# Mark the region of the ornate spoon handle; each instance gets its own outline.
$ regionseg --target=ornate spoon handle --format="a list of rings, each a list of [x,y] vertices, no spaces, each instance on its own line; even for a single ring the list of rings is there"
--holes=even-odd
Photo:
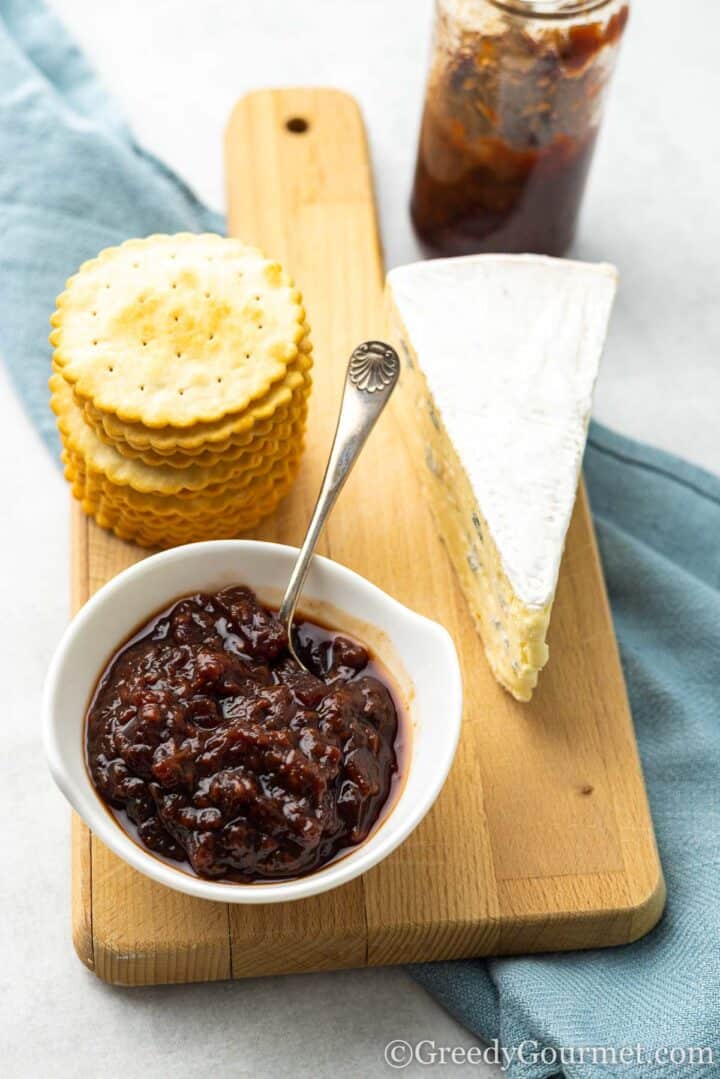
[[[400,369],[399,357],[393,348],[384,342],[368,341],[358,346],[350,357],[338,422],[332,447],[316,505],[299,556],[292,573],[279,613],[279,618],[286,626],[292,652],[291,629],[295,610],[318,538],[344,484],[374,425],[390,397],[397,382]]]

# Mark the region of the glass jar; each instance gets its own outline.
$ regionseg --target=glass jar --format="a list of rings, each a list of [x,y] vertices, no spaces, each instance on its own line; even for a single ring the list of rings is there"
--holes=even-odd
[[[601,117],[603,100],[630,9],[625,0],[437,0],[434,40],[410,211],[416,232],[431,253],[453,255],[480,252],[529,252],[563,256],[571,245]]]

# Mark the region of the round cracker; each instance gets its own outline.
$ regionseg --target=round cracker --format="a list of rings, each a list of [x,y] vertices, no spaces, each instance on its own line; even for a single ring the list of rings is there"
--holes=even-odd
[[[106,504],[138,513],[149,523],[170,518],[181,520],[219,515],[234,510],[247,510],[262,502],[287,475],[296,473],[302,448],[295,446],[262,471],[238,478],[234,482],[211,485],[204,490],[162,496],[156,493],[142,493],[126,486],[116,486],[102,477],[85,471],[82,459],[68,449],[65,454],[65,474],[71,483],[81,488],[86,498],[103,499]]]
[[[228,437],[221,442],[212,441],[204,443],[198,438],[196,448],[185,447],[157,449],[155,445],[143,439],[139,445],[134,441],[117,437],[117,429],[111,434],[107,425],[96,418],[86,407],[83,411],[84,419],[91,425],[102,440],[112,446],[125,457],[135,458],[153,467],[168,465],[180,468],[193,464],[212,466],[222,459],[236,457],[245,448],[260,439],[271,436],[280,438],[286,437],[279,433],[302,413],[306,413],[311,383],[308,375],[287,395],[286,402],[275,409],[269,418],[256,421],[238,434],[230,432]]]
[[[169,466],[180,470],[194,464],[212,469],[223,461],[232,461],[269,440],[285,441],[290,437],[294,425],[307,416],[309,395],[307,387],[303,385],[293,393],[288,404],[278,408],[271,419],[254,424],[250,430],[237,437],[222,443],[200,448],[194,453],[179,451],[157,454],[153,448],[140,449],[129,443],[110,438],[103,424],[91,424],[101,440],[116,450],[124,457],[137,460],[152,468]],[[83,409],[83,417],[87,422],[87,411]]]
[[[151,467],[169,467],[181,469],[192,463],[211,469],[224,460],[229,461],[237,460],[252,448],[263,444],[267,449],[270,445],[284,442],[291,438],[294,426],[300,418],[305,418],[307,407],[304,401],[299,401],[292,411],[285,409],[278,410],[277,421],[274,426],[268,423],[260,425],[253,438],[236,445],[232,442],[224,444],[223,451],[203,450],[192,456],[184,453],[168,454],[155,454],[150,450],[141,451],[127,445],[110,442],[123,456],[136,459]],[[108,441],[101,431],[100,436],[104,441]]]
[[[273,384],[281,380],[298,354],[298,343],[306,333],[301,295],[280,265],[239,241],[214,235],[179,234],[128,241],[83,264],[57,301],[57,309],[51,319],[55,362],[80,398],[91,401],[96,409],[148,427],[172,426],[184,429],[200,422],[209,423],[243,410],[266,395]]]
[[[79,483],[73,484],[73,493],[80,501],[85,512],[94,517],[101,526],[112,531],[122,539],[135,542],[147,547],[168,547],[208,539],[231,538],[256,527],[260,521],[274,511],[281,499],[286,496],[294,480],[295,472],[291,470],[277,484],[263,501],[258,501],[251,510],[229,510],[215,517],[207,515],[200,519],[173,521],[164,519],[159,522],[149,522],[134,511],[106,504],[102,499],[89,499]]]
[[[57,416],[58,427],[65,445],[70,451],[82,459],[87,473],[97,473],[118,486],[126,486],[143,493],[154,493],[164,496],[176,494],[182,491],[198,491],[212,484],[231,484],[248,471],[235,460],[221,460],[212,467],[191,464],[185,468],[151,467],[138,460],[126,458],[100,439],[92,427],[85,423],[83,413],[76,403],[71,386],[57,373],[50,378],[51,405]]]
[[[227,479],[210,483],[201,489],[193,490],[185,489],[167,494],[156,492],[140,492],[129,486],[115,483],[102,474],[87,469],[84,458],[64,442],[62,460],[72,471],[73,476],[78,478],[89,487],[104,494],[112,501],[135,507],[145,513],[186,515],[190,512],[205,512],[213,507],[223,508],[231,502],[248,501],[283,471],[288,464],[301,456],[303,445],[303,430],[299,423],[298,428],[285,443],[280,444],[276,452],[251,468]]]
[[[100,412],[88,401],[83,402],[86,418],[97,431],[113,443],[122,444],[133,450],[160,455],[186,453],[192,456],[207,448],[219,452],[225,447],[252,438],[256,425],[267,424],[271,427],[280,408],[291,406],[298,396],[308,397],[312,384],[310,373],[312,366],[311,344],[307,338],[301,344],[300,355],[289,367],[283,380],[272,387],[266,396],[239,415],[228,415],[221,420],[210,424],[199,423],[182,431],[174,427],[147,428],[139,424],[127,423],[114,416]]]

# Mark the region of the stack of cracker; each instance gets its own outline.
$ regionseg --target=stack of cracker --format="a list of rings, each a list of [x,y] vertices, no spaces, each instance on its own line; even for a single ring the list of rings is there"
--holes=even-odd
[[[62,438],[65,473],[86,512],[119,536],[147,546],[167,546],[204,539],[231,537],[255,526],[287,492],[295,476],[301,454],[310,385],[311,349],[301,296],[280,265],[238,241],[214,235],[179,234],[129,241],[84,264],[58,299],[50,341],[54,346],[51,402]]]

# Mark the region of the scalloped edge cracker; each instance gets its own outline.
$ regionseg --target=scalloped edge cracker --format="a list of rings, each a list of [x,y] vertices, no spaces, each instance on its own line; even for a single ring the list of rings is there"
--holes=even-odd
[[[51,319],[55,363],[80,399],[91,402],[96,410],[151,427],[175,426],[182,429],[240,413],[267,395],[272,385],[281,381],[298,354],[298,345],[307,332],[301,295],[279,263],[265,258],[259,250],[214,234],[189,234],[156,235],[104,250],[70,278]]]
[[[223,461],[234,461],[242,457],[252,447],[264,453],[274,445],[285,442],[292,437],[293,428],[300,420],[304,421],[307,413],[307,405],[303,396],[292,409],[284,408],[278,411],[275,424],[267,422],[258,426],[258,430],[253,429],[253,438],[243,440],[237,446],[234,442],[224,443],[222,450],[203,449],[191,456],[185,453],[165,454],[156,454],[151,450],[141,451],[129,446],[110,441],[100,432],[100,437],[127,458],[136,459],[149,467],[167,467],[182,469],[192,463],[212,470]]]
[[[212,467],[191,464],[184,468],[175,468],[170,466],[152,467],[138,460],[125,457],[100,439],[94,430],[84,422],[83,413],[76,403],[72,389],[59,374],[55,374],[50,378],[51,403],[64,444],[72,453],[83,459],[86,471],[104,476],[108,481],[121,487],[126,486],[143,493],[155,493],[159,495],[176,495],[183,491],[198,491],[210,485],[229,482],[253,469],[245,468],[235,460],[222,460]]]
[[[298,455],[273,486],[268,489],[264,497],[256,500],[251,507],[227,506],[217,514],[205,513],[200,520],[183,516],[170,516],[152,519],[134,509],[109,503],[101,497],[90,497],[80,480],[72,480],[73,493],[80,502],[85,512],[94,517],[99,525],[112,531],[122,539],[133,541],[147,547],[166,547],[206,539],[229,538],[256,527],[259,522],[273,512],[290,490],[299,466]],[[72,470],[68,468],[66,472],[72,478]]]
[[[255,424],[264,423],[272,424],[279,409],[288,406],[300,395],[308,397],[311,391],[312,347],[308,339],[295,362],[289,366],[284,379],[273,387],[265,397],[240,414],[231,414],[211,424],[199,423],[185,430],[168,427],[152,429],[120,420],[115,416],[98,412],[90,402],[83,402],[85,416],[89,423],[114,443],[122,443],[133,450],[164,454],[184,453],[193,456],[204,449],[216,449],[251,437]]]
[[[82,484],[86,496],[102,498],[109,504],[135,509],[149,518],[175,516],[184,518],[224,512],[228,507],[250,506],[265,495],[281,477],[299,461],[302,451],[302,440],[273,460],[265,462],[257,472],[241,475],[225,482],[210,485],[200,490],[163,495],[156,492],[139,492],[127,486],[116,486],[100,475],[88,473],[81,458],[70,450],[65,450],[64,461],[66,465],[65,473],[70,482]]]

